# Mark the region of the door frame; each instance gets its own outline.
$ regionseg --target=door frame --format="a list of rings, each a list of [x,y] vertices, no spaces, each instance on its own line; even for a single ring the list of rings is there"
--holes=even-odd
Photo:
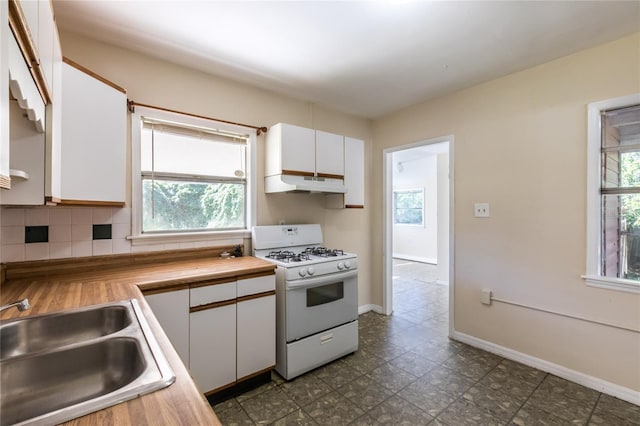
[[[454,156],[454,134],[404,145],[387,148],[383,150],[383,311],[385,315],[391,315],[393,311],[393,288],[392,284],[393,260],[393,185],[393,153],[400,151],[437,143],[448,143],[449,161],[449,280],[449,337],[453,336],[455,330],[454,323],[454,283],[455,279],[454,272],[454,251]]]

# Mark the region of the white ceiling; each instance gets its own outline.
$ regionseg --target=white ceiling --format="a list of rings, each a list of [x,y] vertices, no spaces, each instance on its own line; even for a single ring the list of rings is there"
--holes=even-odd
[[[53,0],[55,15],[60,28],[207,72],[363,117],[376,118],[415,103],[536,65],[640,30],[640,2],[598,1],[475,1],[471,2],[455,1],[237,1],[149,0],[145,1]]]

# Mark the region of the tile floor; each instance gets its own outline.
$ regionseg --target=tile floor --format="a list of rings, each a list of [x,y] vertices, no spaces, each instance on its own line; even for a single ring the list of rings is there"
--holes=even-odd
[[[240,396],[215,405],[214,409],[223,425],[251,425],[264,424],[287,425],[469,425],[640,425],[640,407],[526,366],[448,339],[448,287],[435,283],[433,266],[399,260],[394,260],[394,314],[388,317],[371,312],[360,315],[360,342],[358,351],[288,382],[274,373],[271,382]]]

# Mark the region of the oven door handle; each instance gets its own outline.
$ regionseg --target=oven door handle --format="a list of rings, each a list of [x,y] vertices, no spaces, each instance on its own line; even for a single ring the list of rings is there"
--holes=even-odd
[[[289,281],[286,283],[287,289],[304,289],[328,284],[348,279],[357,277],[357,270],[353,270],[335,274],[321,276],[312,278]]]

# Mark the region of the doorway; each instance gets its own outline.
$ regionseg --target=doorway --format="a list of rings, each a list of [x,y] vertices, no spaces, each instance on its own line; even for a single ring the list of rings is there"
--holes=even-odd
[[[453,332],[453,206],[453,155],[453,135],[386,149],[383,154],[384,162],[384,231],[384,254],[383,307],[385,314],[389,315],[396,311],[398,316],[419,320],[428,315],[437,315],[441,318],[446,318],[449,334]],[[438,312],[433,305],[434,299],[420,296],[428,295],[438,295]],[[426,306],[431,306],[427,312]]]

